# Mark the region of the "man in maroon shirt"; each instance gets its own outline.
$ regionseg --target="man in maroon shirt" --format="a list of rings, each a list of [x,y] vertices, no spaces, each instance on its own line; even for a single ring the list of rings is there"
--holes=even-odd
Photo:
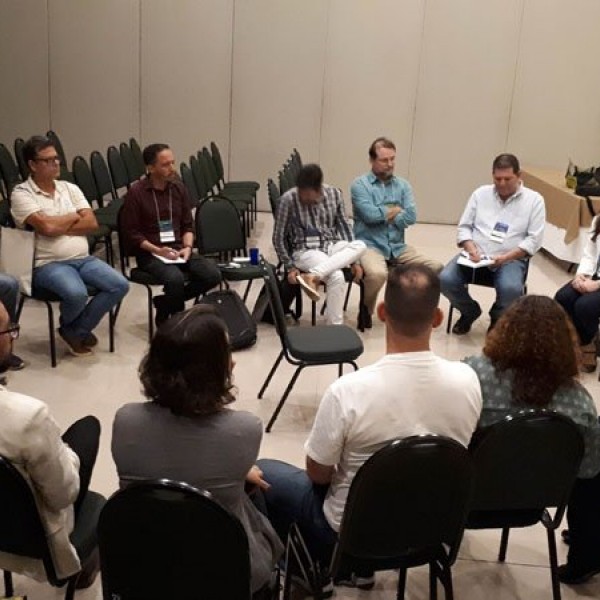
[[[135,255],[138,267],[152,275],[164,285],[164,295],[156,296],[153,301],[156,308],[156,325],[160,324],[173,314],[184,310],[184,300],[194,298],[219,284],[221,280],[220,271],[212,261],[200,256],[192,256],[194,240],[194,230],[190,200],[185,186],[176,178],[174,152],[165,144],[151,144],[144,149],[143,156],[147,171],[147,177],[135,183],[128,192],[122,209],[121,226],[128,254]],[[187,283],[184,274],[188,275]]]

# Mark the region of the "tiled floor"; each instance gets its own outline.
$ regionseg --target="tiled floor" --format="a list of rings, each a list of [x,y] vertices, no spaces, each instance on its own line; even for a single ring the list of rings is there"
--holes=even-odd
[[[145,289],[134,285],[124,303],[116,330],[116,353],[109,354],[106,323],[99,328],[100,345],[94,357],[76,359],[67,354],[63,345],[59,346],[59,363],[56,369],[49,368],[45,307],[31,303],[27,304],[22,315],[22,332],[17,351],[28,363],[27,369],[10,375],[10,389],[40,398],[48,403],[55,418],[65,428],[74,420],[86,414],[95,414],[100,418],[103,428],[99,457],[92,482],[92,488],[109,496],[117,487],[117,478],[110,451],[111,426],[115,411],[124,403],[142,400],[136,371],[147,342]],[[551,597],[545,534],[541,526],[511,533],[506,564],[498,564],[495,559],[499,543],[499,531],[467,532],[454,571],[455,597],[465,600],[479,600],[487,595],[503,600],[513,599],[540,600]],[[261,452],[262,457],[275,457],[298,464],[304,464],[303,443],[311,426],[319,400],[326,387],[336,376],[336,367],[322,367],[302,374],[271,433],[264,436]],[[258,343],[250,349],[236,353],[235,379],[238,390],[237,408],[251,410],[265,420],[269,417],[292,372],[288,365],[281,365],[262,401],[257,399],[258,390],[280,348],[274,329],[267,325],[259,325]],[[418,224],[409,230],[408,241],[426,254],[445,262],[453,255],[455,227]],[[480,351],[488,323],[487,317],[482,317],[467,337],[448,336],[443,327],[434,332],[432,343],[434,351],[445,357],[457,359]],[[552,294],[568,279],[565,266],[540,253],[533,259],[529,274],[529,293]],[[338,588],[336,598],[368,598],[378,600],[395,598],[396,573],[377,574],[376,588],[370,592]],[[384,353],[383,325],[375,322],[373,329],[364,333],[365,352],[358,361],[360,365],[370,364]],[[16,593],[28,594],[29,599],[60,599],[64,593],[18,576]],[[428,597],[428,578],[426,569],[413,569],[409,576],[406,597],[412,599]],[[253,244],[257,245],[267,257],[274,258],[270,241],[272,226],[270,216],[262,215],[255,230]],[[576,588],[562,587],[563,598],[600,598],[600,577],[596,577],[591,583]],[[98,580],[91,589],[76,593],[80,600],[101,600],[101,588]],[[584,375],[583,380],[598,403],[600,388],[595,375]],[[490,290],[475,286],[473,294],[487,307],[491,304]],[[348,324],[355,325],[357,295],[354,291],[347,317]],[[559,541],[559,561],[564,560],[565,548]],[[258,292],[259,285],[255,283],[250,305]],[[442,307],[447,310],[447,302],[443,298]],[[306,317],[301,325],[309,325]]]

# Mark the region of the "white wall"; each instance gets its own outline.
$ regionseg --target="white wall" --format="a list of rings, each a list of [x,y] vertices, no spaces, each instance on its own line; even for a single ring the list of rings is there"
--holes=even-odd
[[[600,163],[600,78],[596,77],[600,43],[594,27],[600,18],[600,4],[595,0],[273,0],[108,0],[93,3],[76,0],[4,0],[0,1],[0,140],[11,147],[13,139],[54,128],[61,136],[70,158],[136,136],[143,144],[159,140],[171,143],[180,161],[214,139],[219,145],[232,178],[255,179],[263,184],[261,204],[266,209],[265,182],[276,174],[294,146],[306,161],[321,161],[328,181],[347,191],[352,178],[368,169],[367,148],[374,137],[384,134],[395,140],[398,148],[397,173],[409,178],[415,187],[420,221],[455,222],[473,186],[489,180],[492,157],[503,151],[514,151],[524,163],[563,169],[569,156],[584,166]]]

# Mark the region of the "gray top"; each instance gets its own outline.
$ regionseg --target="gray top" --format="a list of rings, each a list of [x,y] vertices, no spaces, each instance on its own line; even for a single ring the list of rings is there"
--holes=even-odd
[[[173,415],[170,410],[151,402],[127,404],[117,411],[113,425],[112,452],[122,488],[133,481],[162,478],[185,482],[195,487],[209,491],[220,503],[240,520],[248,536],[251,557],[252,591],[258,590],[270,580],[271,571],[282,550],[281,543],[268,521],[254,506],[244,491],[245,477],[257,459],[262,433],[262,424],[259,418],[247,412],[224,409],[216,414],[194,418]]]

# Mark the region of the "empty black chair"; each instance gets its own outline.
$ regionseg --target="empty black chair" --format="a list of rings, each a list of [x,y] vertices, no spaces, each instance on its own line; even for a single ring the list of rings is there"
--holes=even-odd
[[[129,176],[125,165],[118,149],[114,146],[110,146],[107,151],[107,160],[113,185],[115,191],[118,197],[124,195],[130,186]],[[120,190],[124,190],[121,193]]]
[[[474,490],[466,527],[470,529],[501,528],[502,532],[499,561],[505,560],[510,528],[531,526],[539,522],[546,528],[553,594],[554,600],[560,600],[555,533],[562,520],[570,493],[578,472],[584,449],[583,438],[576,425],[568,418],[550,411],[528,411],[505,419],[476,433],[470,445],[475,468]],[[552,507],[556,510],[553,518],[547,509]]]
[[[47,541],[46,535],[31,488],[18,470],[5,458],[0,456],[0,551],[41,560],[49,583],[57,588],[66,585],[65,600],[73,600],[75,592],[75,586],[80,572],[66,579],[58,578]],[[94,492],[88,491],[76,515],[74,529],[70,537],[82,564],[86,563],[93,553],[97,545],[96,538],[96,527],[101,509],[106,501],[102,496]],[[4,571],[5,594],[8,598],[14,595],[11,572]]]
[[[197,187],[196,182],[191,169],[185,162],[181,162],[180,167],[180,171],[182,180],[188,192],[191,202],[192,208],[197,208],[199,204],[200,200],[200,195]]]
[[[355,361],[364,351],[363,343],[354,330],[344,325],[321,325],[313,327],[296,327],[291,329],[287,328],[284,309],[281,300],[275,274],[272,266],[264,263],[265,273],[264,278],[272,313],[282,349],[270,371],[258,394],[258,399],[262,398],[266,389],[283,358],[297,369],[294,373],[267,425],[266,431],[269,432],[284,404],[301,371],[306,367],[338,364],[338,373],[341,377],[344,364],[351,364],[356,371],[358,367]]]
[[[2,178],[7,199],[9,198],[13,188],[22,181],[17,164],[16,163],[9,151],[4,144],[0,143],[0,175]]]
[[[111,496],[101,513],[98,528],[103,594],[104,600],[158,600],[166,597],[187,600],[202,598],[213,600],[251,600],[250,560],[247,536],[240,522],[212,498],[209,492],[201,491],[186,484],[165,480],[134,483]]]
[[[29,169],[23,155],[23,148],[25,141],[21,138],[16,138],[14,142],[14,152],[17,163],[22,180],[25,181],[29,176]]]
[[[134,183],[144,175],[144,170],[140,171],[137,163],[128,143],[122,142],[119,147],[119,152],[126,170],[129,182],[130,185]]]
[[[276,214],[278,201],[281,195],[279,189],[273,180],[273,179],[269,178],[267,183],[267,187],[268,195],[271,211],[274,217]]]
[[[80,188],[95,213],[99,225],[98,229],[87,236],[90,243],[90,253],[92,253],[97,242],[101,241],[105,244],[106,259],[107,263],[114,267],[114,261],[112,245],[112,230],[108,225],[101,222],[96,213],[100,204],[99,195],[92,172],[86,160],[81,156],[76,156],[73,161],[72,171],[76,185]]]
[[[407,568],[428,564],[430,571],[430,598],[436,599],[437,578],[444,585],[447,600],[453,599],[451,568],[456,559],[464,531],[473,479],[473,465],[468,450],[455,441],[442,436],[422,435],[393,441],[372,455],[358,471],[351,484],[340,527],[339,539],[333,554],[330,572],[334,579],[342,573],[399,569],[397,599],[404,598]],[[318,574],[318,568],[301,551],[292,553],[308,559],[309,567],[306,571]],[[322,578],[315,577],[314,586]],[[290,586],[286,577],[286,591]]]
[[[90,156],[90,163],[93,176],[98,194],[97,200],[99,207],[95,212],[97,220],[100,224],[108,226],[112,231],[116,231],[118,226],[117,220],[118,212],[123,203],[123,198],[118,197],[112,182],[111,176],[106,161],[103,156],[99,151],[93,151]]]
[[[132,136],[129,141],[131,152],[135,161],[137,170],[140,178],[146,174],[146,167],[144,163],[142,151],[137,140]]]
[[[246,241],[237,209],[229,199],[216,196],[204,200],[198,207],[195,217],[196,243],[199,253],[205,255],[217,255],[219,262],[225,264],[219,268],[225,281],[248,281],[243,299],[246,302],[253,280],[263,278],[264,272],[262,265],[241,264],[237,267],[233,267],[228,264],[234,257],[247,257]]]

